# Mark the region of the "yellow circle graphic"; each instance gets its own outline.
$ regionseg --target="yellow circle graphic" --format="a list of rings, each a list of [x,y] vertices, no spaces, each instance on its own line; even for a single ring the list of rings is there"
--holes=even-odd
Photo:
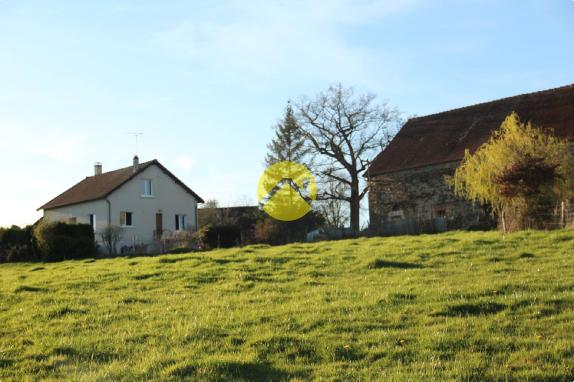
[[[258,190],[258,198],[260,207],[268,214],[275,219],[283,221],[293,221],[301,218],[307,214],[312,209],[311,205],[312,201],[316,200],[317,192],[317,187],[315,179],[311,172],[303,165],[295,162],[287,161],[282,161],[274,164],[268,167],[259,179]]]

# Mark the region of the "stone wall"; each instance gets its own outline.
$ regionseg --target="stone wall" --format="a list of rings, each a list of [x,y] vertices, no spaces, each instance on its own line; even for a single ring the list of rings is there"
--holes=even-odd
[[[439,232],[448,230],[481,228],[490,227],[494,225],[486,210],[482,207],[456,197],[451,187],[445,181],[445,176],[452,176],[459,162],[450,162],[407,170],[378,175],[369,180],[369,202],[370,228],[374,233],[388,235]]]

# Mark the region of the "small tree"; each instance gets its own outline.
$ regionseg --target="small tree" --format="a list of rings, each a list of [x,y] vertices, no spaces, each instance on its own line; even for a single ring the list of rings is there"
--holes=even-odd
[[[301,128],[294,115],[293,109],[290,103],[288,103],[282,120],[278,122],[274,128],[275,132],[275,136],[267,146],[268,152],[265,161],[265,165],[269,166],[276,163],[284,161],[290,161],[305,164],[307,159],[306,157],[310,150],[306,145],[306,141],[305,136]]]
[[[333,181],[329,181],[324,185],[328,190],[329,194],[337,196],[338,197],[325,199],[318,202],[318,210],[323,217],[325,226],[335,228],[343,229],[349,221],[349,214],[347,210],[347,203],[344,202],[345,190],[345,184]]]
[[[543,228],[554,206],[571,195],[572,189],[569,183],[572,179],[573,169],[572,157],[569,150],[568,142],[531,125],[522,123],[516,113],[511,113],[490,139],[473,154],[466,152],[463,161],[456,171],[452,183],[457,195],[492,207],[492,211],[501,218],[503,231],[530,228]]]
[[[107,225],[101,232],[100,237],[110,255],[117,253],[117,244],[121,239],[123,235],[123,230],[121,227],[114,225]]]

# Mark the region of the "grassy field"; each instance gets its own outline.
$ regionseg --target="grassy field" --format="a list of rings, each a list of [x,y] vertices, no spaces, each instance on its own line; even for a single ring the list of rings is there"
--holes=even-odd
[[[450,233],[433,236],[361,239],[275,247],[257,246],[192,254],[75,261],[46,264],[0,264],[0,381],[23,380],[123,381],[152,380],[261,381],[274,380],[358,380],[411,381],[448,380],[570,381],[574,380],[574,230],[550,232],[526,232],[504,236],[498,233]]]

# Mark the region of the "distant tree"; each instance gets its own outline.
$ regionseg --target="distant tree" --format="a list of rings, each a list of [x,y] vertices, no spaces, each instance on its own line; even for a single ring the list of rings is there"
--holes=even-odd
[[[492,137],[472,155],[467,151],[451,182],[457,195],[484,204],[490,205],[493,212],[501,218],[502,229],[506,231],[528,228],[543,228],[557,203],[572,196],[572,186],[574,165],[569,149],[568,142],[531,125],[522,123],[516,113],[512,113],[504,121],[499,130],[495,131]]]
[[[204,202],[200,208],[217,208],[219,207],[219,203],[218,200],[214,199],[210,199]]]
[[[312,100],[304,99],[297,106],[299,119],[303,133],[314,155],[313,168],[325,184],[333,181],[342,184],[344,193],[334,192],[328,187],[323,187],[318,198],[325,200],[337,200],[348,203],[351,228],[356,235],[360,228],[360,204],[368,190],[363,176],[375,155],[385,148],[400,126],[401,120],[399,111],[384,104],[374,104],[375,96],[371,94],[355,95],[353,88],[345,88],[341,84],[330,87]]]
[[[344,188],[345,184],[341,182],[330,181],[324,186],[328,188],[328,192],[332,195],[337,195],[337,198],[330,198],[319,201],[317,209],[324,219],[324,225],[328,227],[343,228],[349,223],[349,215],[347,209],[346,211],[347,204],[344,199],[346,193]]]
[[[219,202],[215,199],[208,199],[201,207],[201,209],[199,225],[202,226],[219,224],[220,222],[218,209],[219,207]]]
[[[305,164],[309,149],[306,143],[305,136],[294,114],[292,106],[289,102],[285,109],[283,119],[278,122],[274,128],[275,132],[275,136],[267,146],[268,152],[265,161],[265,165],[269,166],[276,163],[284,161],[290,161]]]

